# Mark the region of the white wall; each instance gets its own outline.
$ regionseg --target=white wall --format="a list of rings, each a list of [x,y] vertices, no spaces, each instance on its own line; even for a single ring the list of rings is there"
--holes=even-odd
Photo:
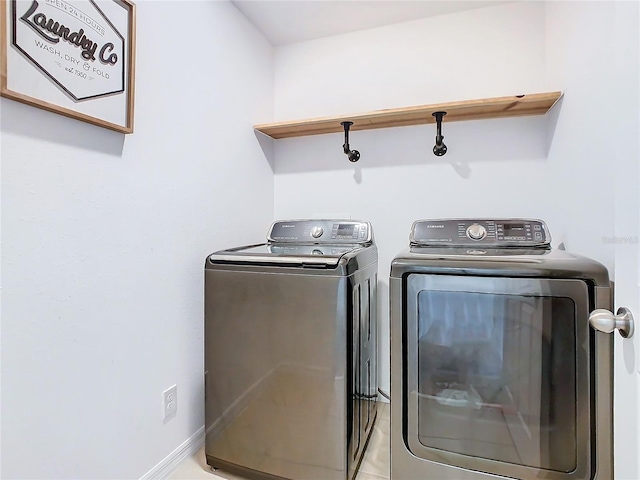
[[[625,87],[637,109],[638,73],[637,46],[625,49],[635,53],[635,62],[610,62],[619,47],[637,36],[638,21],[615,21],[637,13],[637,2],[517,2],[276,48],[275,119],[283,120],[486,97],[561,90],[565,96],[547,116],[448,123],[444,117],[443,132],[449,152],[439,159],[432,154],[435,134],[434,125],[351,132],[351,147],[362,152],[360,163],[350,164],[342,152],[342,134],[277,140],[275,150],[275,214],[276,218],[342,215],[372,221],[379,249],[382,389],[389,390],[389,374],[387,278],[392,257],[407,245],[410,226],[415,219],[434,217],[529,217],[546,219],[556,246],[563,241],[569,250],[598,259],[614,272],[616,250],[603,242],[603,237],[615,235],[614,167],[617,155],[637,155],[637,137],[610,134],[611,119],[616,116],[616,102],[625,102]],[[636,468],[637,456],[617,459],[617,469],[627,475]],[[638,410],[633,404],[627,406],[623,389],[616,398],[616,408]],[[634,439],[637,452],[637,436],[632,428],[626,439]],[[611,147],[618,141],[617,154]],[[621,84],[614,79],[629,78]]]
[[[259,241],[272,219],[273,172],[250,126],[273,115],[273,49],[229,2],[138,1],[135,134],[126,136],[4,99],[0,100],[2,157],[2,479],[139,478],[203,426],[203,265],[206,254],[221,248]],[[163,425],[160,392],[174,384],[178,385],[178,415]]]

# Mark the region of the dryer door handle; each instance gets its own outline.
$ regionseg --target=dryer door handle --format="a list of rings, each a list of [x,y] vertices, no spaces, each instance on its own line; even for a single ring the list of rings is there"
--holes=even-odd
[[[596,330],[606,333],[611,333],[617,328],[622,337],[629,338],[633,336],[634,332],[634,320],[631,311],[625,307],[620,307],[615,315],[607,309],[597,309],[592,312],[589,317],[589,324]]]

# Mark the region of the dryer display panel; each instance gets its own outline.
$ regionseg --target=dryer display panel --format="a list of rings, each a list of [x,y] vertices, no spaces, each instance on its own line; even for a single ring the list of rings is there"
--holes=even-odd
[[[548,248],[551,240],[545,223],[539,220],[511,219],[453,219],[439,220],[421,220],[414,222],[410,237],[410,245],[415,246],[472,246],[513,247],[539,247]]]

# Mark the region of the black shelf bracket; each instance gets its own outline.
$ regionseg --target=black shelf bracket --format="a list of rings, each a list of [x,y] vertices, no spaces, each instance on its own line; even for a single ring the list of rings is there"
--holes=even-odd
[[[344,128],[345,138],[343,146],[343,152],[347,155],[350,162],[357,162],[360,158],[360,153],[356,150],[351,150],[349,144],[349,129],[354,123],[350,121],[344,121],[340,123]]]
[[[441,132],[442,122],[443,117],[447,114],[447,112],[439,111],[431,114],[436,118],[437,128],[437,132],[435,141],[435,145],[433,148],[433,153],[437,156],[442,156],[446,154],[447,148],[443,141],[444,137]]]

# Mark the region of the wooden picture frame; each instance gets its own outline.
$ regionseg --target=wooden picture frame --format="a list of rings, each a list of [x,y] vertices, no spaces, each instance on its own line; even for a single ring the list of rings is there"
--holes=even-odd
[[[0,0],[0,95],[20,102],[126,134],[133,133],[134,107],[136,19],[135,4],[129,0]]]

